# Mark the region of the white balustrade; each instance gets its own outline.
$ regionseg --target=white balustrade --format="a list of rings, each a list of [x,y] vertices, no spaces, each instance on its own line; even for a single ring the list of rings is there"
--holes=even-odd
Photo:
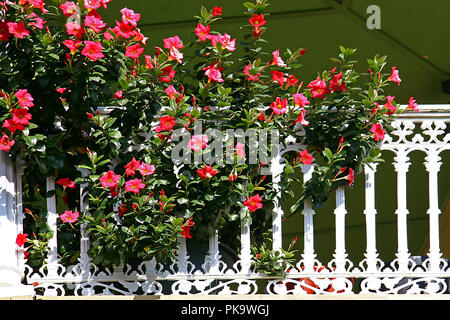
[[[269,277],[252,269],[253,258],[250,248],[251,239],[250,234],[251,226],[246,219],[242,219],[240,228],[241,244],[239,258],[232,266],[225,265],[220,251],[218,230],[210,230],[208,249],[201,266],[194,266],[190,259],[186,238],[179,237],[180,247],[172,264],[164,266],[152,260],[143,262],[134,269],[129,266],[120,267],[111,272],[96,267],[88,255],[89,241],[84,226],[81,226],[80,255],[77,266],[62,266],[58,258],[56,196],[47,197],[47,222],[54,233],[49,242],[49,250],[45,266],[37,270],[26,266],[28,283],[37,282],[37,288],[44,288],[44,295],[65,295],[71,287],[74,295],[111,294],[253,294],[257,293],[280,294],[305,294],[313,292],[321,294],[356,293],[359,289],[361,294],[393,294],[406,292],[412,294],[438,294],[449,293],[450,269],[440,249],[439,236],[439,218],[438,177],[442,164],[442,152],[450,150],[450,136],[447,132],[450,119],[450,106],[439,106],[420,113],[406,113],[393,123],[394,131],[384,139],[381,150],[395,153],[393,164],[397,182],[396,211],[389,213],[397,218],[397,249],[394,260],[389,264],[381,260],[377,245],[377,214],[375,186],[376,177],[382,174],[377,165],[365,165],[365,204],[363,212],[349,212],[353,215],[365,214],[366,247],[363,261],[350,261],[346,241],[346,217],[348,213],[346,203],[353,200],[345,193],[346,187],[341,185],[336,191],[335,224],[335,249],[332,260],[323,264],[318,261],[314,238],[315,234],[314,211],[311,199],[306,199],[301,213],[304,221],[303,238],[304,248],[298,260],[285,278]],[[20,284],[23,265],[23,251],[15,245],[16,235],[22,232],[23,214],[21,178],[24,166],[18,162],[16,172],[6,152],[0,152],[0,243],[0,296],[6,292],[10,295],[34,291]],[[407,176],[410,165],[410,152],[418,150],[425,153],[424,169],[428,174],[428,196],[429,250],[420,272],[413,268],[419,261],[409,253],[408,225]],[[281,191],[278,185],[284,166],[281,161],[281,153],[305,148],[303,146],[289,146],[274,159],[270,167],[277,193],[272,219],[273,235],[273,251],[283,247],[281,196]],[[80,214],[86,214],[88,203],[85,197],[85,185],[80,185]],[[315,165],[302,166],[303,181],[311,179]],[[55,179],[47,177],[47,191],[55,190]],[[259,287],[257,280],[265,280],[266,284]],[[352,282],[359,278],[358,286]]]

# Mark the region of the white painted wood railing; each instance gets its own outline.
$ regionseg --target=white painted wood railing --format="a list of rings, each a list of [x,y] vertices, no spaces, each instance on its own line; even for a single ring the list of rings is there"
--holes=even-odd
[[[247,294],[265,293],[270,294],[387,294],[449,294],[450,267],[440,251],[439,230],[438,174],[442,165],[440,153],[450,151],[450,137],[448,126],[450,119],[450,105],[422,106],[421,112],[403,114],[393,125],[395,129],[390,136],[385,136],[381,149],[395,153],[393,165],[397,178],[397,251],[393,260],[389,263],[380,259],[377,244],[375,188],[377,165],[365,166],[365,209],[366,249],[363,260],[357,262],[349,260],[347,251],[346,230],[347,201],[344,186],[336,190],[335,223],[335,250],[331,262],[318,261],[314,238],[314,210],[310,200],[306,201],[303,212],[304,228],[303,236],[304,246],[301,258],[290,270],[284,278],[269,277],[253,271],[251,263],[254,258],[250,250],[250,225],[245,221],[241,221],[241,248],[239,257],[230,265],[221,260],[222,254],[217,231],[211,230],[208,251],[204,254],[203,263],[195,265],[191,262],[189,242],[180,237],[180,249],[173,264],[166,266],[148,260],[133,268],[129,265],[111,270],[101,269],[93,264],[87,253],[90,241],[81,227],[80,256],[76,265],[62,266],[58,260],[56,224],[57,217],[55,197],[47,198],[48,224],[55,232],[49,243],[49,252],[45,265],[36,271],[24,263],[22,251],[14,244],[16,235],[22,231],[21,175],[22,164],[12,165],[5,152],[0,152],[0,296],[31,294],[55,295],[134,294]],[[418,150],[425,153],[424,167],[428,173],[429,204],[428,204],[430,251],[422,260],[411,256],[408,246],[407,174],[409,169],[409,153]],[[273,249],[282,248],[282,211],[280,203],[276,202],[273,214]],[[314,169],[313,165],[302,167],[304,180],[310,179]],[[284,165],[275,163],[271,166],[272,174],[282,171]],[[55,180],[51,176],[47,181],[47,191],[54,190]],[[80,211],[84,211],[89,203],[83,202]],[[83,195],[85,185],[79,190]]]

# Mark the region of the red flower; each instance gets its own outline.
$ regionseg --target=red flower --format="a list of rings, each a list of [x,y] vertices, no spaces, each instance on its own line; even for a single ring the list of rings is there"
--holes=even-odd
[[[74,182],[69,178],[60,178],[56,183],[64,187],[73,188],[71,189],[76,188],[76,186]]]
[[[182,226],[182,231],[179,233],[181,234],[183,238],[192,238],[190,234],[190,228],[196,224],[193,222],[192,221],[192,217],[187,220],[186,221]]]
[[[30,32],[29,31],[25,29],[25,25],[21,21],[17,23],[13,22],[7,22],[9,34],[10,33],[12,34],[17,38],[23,39],[26,36],[28,36]]]
[[[298,156],[302,157],[301,158],[302,163],[306,165],[311,165],[314,159],[314,157],[313,157],[309,154],[307,150],[305,150],[300,152],[299,152]]]
[[[244,201],[243,203],[251,212],[255,212],[257,209],[261,209],[263,206],[261,196],[260,198],[259,194],[257,194],[253,196]]]
[[[268,22],[264,19],[264,15],[262,14],[254,14],[254,16],[253,17],[249,19],[250,24],[255,27],[257,27],[259,28],[267,23]]]
[[[140,189],[141,189],[145,188],[145,184],[139,179],[134,179],[125,182],[125,188],[126,192],[139,193]]]
[[[289,75],[291,76],[286,77],[286,82],[288,86],[292,86],[297,84],[299,80],[293,75]]]
[[[129,39],[130,37],[134,35],[133,26],[131,26],[127,24],[116,21],[116,26],[112,29],[111,30],[117,35],[115,36],[120,36],[125,39]]]
[[[140,44],[138,43],[135,44],[130,46],[129,45],[126,49],[125,56],[129,57],[133,59],[138,59],[140,55],[144,52],[144,48],[141,48]]]
[[[79,40],[74,40],[71,39],[63,41],[63,43],[70,51],[73,56],[76,52],[78,47],[82,45],[82,42]]]
[[[45,23],[47,22],[43,20],[43,19],[38,16],[33,12],[28,16],[28,20],[29,19],[35,20],[27,24],[33,26],[39,29],[43,29]]]
[[[259,81],[259,76],[261,76],[261,73],[252,72],[255,74],[252,74],[249,72],[255,70],[251,64],[249,64],[245,66],[243,72],[247,77],[247,80],[250,81]]]
[[[12,35],[9,31],[8,24],[7,26],[7,21],[4,22],[0,20],[0,41],[8,41],[9,39]]]
[[[162,73],[163,74],[159,75],[159,81],[167,83],[170,83],[171,80],[171,78],[172,80],[176,73],[177,72],[173,70],[172,66],[168,65],[170,66],[164,67],[166,68],[161,69]]]
[[[141,16],[139,13],[135,13],[133,10],[126,8],[124,8],[119,11],[122,13],[122,21],[124,24],[128,24],[134,27],[136,27],[139,20]]]
[[[266,118],[264,114],[262,113],[264,112],[260,112],[258,116],[258,120],[260,121],[264,121]]]
[[[204,26],[203,24],[199,23],[198,23],[196,28],[195,28],[194,32],[199,38],[202,42],[206,41],[206,40],[211,38],[210,34],[210,26]]]
[[[118,216],[121,217],[125,214],[124,213],[128,212],[129,210],[129,208],[126,203],[119,205],[118,210]]]
[[[223,9],[224,8],[220,7],[215,6],[212,11],[212,15],[213,17],[217,16],[221,16],[222,15],[222,11]]]
[[[162,131],[168,131],[172,130],[174,125],[176,124],[175,119],[174,117],[168,116],[162,116],[160,119],[160,125],[154,129],[158,133]]]
[[[285,114],[287,111],[287,98],[286,98],[282,100],[281,99],[280,97],[277,97],[275,101],[270,105],[270,107],[276,115]]]
[[[297,119],[294,121],[297,123],[299,123],[305,126],[309,125],[309,123],[306,119],[305,121],[305,116],[306,110],[304,109],[302,109],[299,114]]]
[[[25,238],[29,235],[25,233],[23,234],[18,234],[16,238],[16,244],[20,247],[22,247],[29,239]]]
[[[127,170],[125,170],[127,176],[133,176],[135,175],[135,171],[138,170],[141,164],[141,162],[137,160],[133,157],[131,161],[126,165],[123,167]]]
[[[30,113],[28,113],[28,109],[26,108],[22,108],[18,109],[12,109],[11,112],[13,116],[12,120],[16,123],[21,125],[25,126],[29,125],[29,119],[30,121],[32,117]]]
[[[105,56],[102,52],[103,47],[102,46],[100,42],[92,41],[84,41],[85,45],[81,53],[83,55],[94,61],[98,61],[96,60]]]
[[[3,127],[6,127],[10,132],[15,133],[15,131],[19,130],[20,131],[24,130],[26,128],[22,125],[17,123],[12,119],[5,120]]]
[[[70,210],[66,210],[64,213],[64,214],[59,215],[59,217],[62,221],[64,223],[73,223],[77,221],[79,217],[79,212],[74,212]]]
[[[145,60],[145,64],[148,69],[150,70],[154,69],[154,65],[155,61],[154,60],[151,56],[147,55],[144,55]],[[170,65],[167,67],[173,68]],[[165,69],[164,67],[162,70]],[[170,83],[170,78],[169,81]],[[160,79],[159,81],[161,81]]]
[[[212,166],[205,165],[202,169],[199,169],[196,171],[197,173],[203,180],[212,178],[214,176],[217,174],[217,170],[214,170],[212,167]]]
[[[20,106],[29,108],[34,106],[33,100],[34,100],[32,96],[30,95],[26,89],[19,89],[15,94],[16,97]]]
[[[121,176],[120,175],[116,175],[112,170],[109,170],[109,171],[100,177],[100,179],[102,187],[107,188],[111,188],[115,187],[120,179]]]
[[[324,95],[330,92],[326,84],[326,81],[319,78],[317,78],[317,79],[309,83],[307,87],[309,88],[313,98],[317,98],[321,99],[324,98]]]
[[[14,140],[10,140],[8,136],[7,135],[3,135],[0,139],[0,150],[2,150],[8,152],[9,152],[11,147],[13,146],[15,142]]]
[[[375,142],[376,141],[383,140],[384,138],[385,132],[383,129],[381,124],[373,124],[370,130],[374,135]]]
[[[286,79],[283,73],[279,71],[275,70],[271,71],[272,76],[272,80],[274,83],[278,83],[281,87],[286,80]]]
[[[340,90],[341,92],[345,92],[346,90],[346,85],[344,81],[342,79],[342,72],[338,72],[340,73],[334,75],[333,77],[334,78],[330,80],[330,86],[331,92],[336,92],[334,91]]]
[[[409,99],[407,108],[417,112],[421,110],[419,110],[419,105],[417,104],[415,99],[412,97],[409,98]]]
[[[120,90],[118,90],[114,93],[113,98],[117,99],[121,99],[123,96],[123,92]]]
[[[397,71],[395,66],[393,67],[392,68],[391,74],[388,79],[391,81],[396,82],[398,85],[399,86],[401,81],[402,81],[399,76],[399,74],[398,69]]]
[[[392,104],[392,102],[395,98],[395,96],[386,96],[387,101],[385,105],[383,107],[389,110],[387,113],[387,114],[391,115],[396,112],[397,108],[397,107]]]

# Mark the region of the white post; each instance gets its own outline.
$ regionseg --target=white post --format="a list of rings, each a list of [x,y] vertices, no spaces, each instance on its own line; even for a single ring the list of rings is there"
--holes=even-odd
[[[34,296],[34,290],[32,286],[23,285],[21,281],[24,275],[23,271],[18,262],[18,247],[16,243],[17,232],[18,228],[17,211],[15,200],[15,182],[14,165],[6,152],[0,150],[0,297],[29,296]]]
[[[378,255],[376,247],[376,216],[377,212],[375,206],[375,175],[377,164],[373,163],[371,166],[367,165],[365,167],[365,208],[364,212],[366,221],[366,251],[365,255],[367,263],[367,271],[372,273],[377,271],[377,261]]]
[[[400,272],[407,272],[410,254],[408,250],[407,223],[407,216],[409,212],[407,208],[407,195],[406,174],[409,168],[410,163],[408,162],[409,158],[405,150],[403,149],[399,149],[397,155],[394,159],[394,166],[397,173],[397,209],[394,213],[397,215],[398,227],[398,250],[396,254]]]
[[[46,261],[46,267],[48,272],[48,276],[51,277],[57,276],[58,266],[59,262],[57,248],[57,224],[58,214],[56,210],[56,193],[50,197],[47,198],[47,223],[50,229],[53,233],[52,237],[48,241],[49,252]],[[55,177],[46,177],[46,192],[55,191]]]
[[[281,189],[279,183],[281,180],[281,175],[285,166],[281,162],[281,157],[280,152],[272,161],[270,166],[270,170],[272,175],[273,186],[276,192],[276,195],[274,201],[274,206],[272,218],[272,238],[273,236],[272,250],[274,251],[278,250],[282,248],[282,217],[283,211],[282,211],[280,199],[281,199]]]
[[[204,270],[209,273],[213,273],[215,274],[220,273],[220,260],[221,256],[219,253],[219,246],[218,233],[217,229],[212,229],[214,228],[210,227],[209,242],[209,248],[207,256],[205,257],[205,261],[203,265]]]
[[[251,246],[250,229],[250,225],[247,219],[242,219],[241,222],[241,252],[239,258],[240,256],[241,264],[241,268],[240,272],[244,274],[249,274],[250,272],[252,256],[251,253]],[[245,210],[247,209],[243,209],[241,210]]]
[[[88,277],[90,273],[90,267],[92,260],[87,253],[89,249],[90,245],[89,238],[86,233],[86,224],[82,224],[80,227],[80,256],[78,259],[80,263],[81,275],[85,277]],[[87,184],[80,184],[80,214],[87,214],[89,206],[88,200],[86,198],[87,195],[85,189],[87,188]],[[88,170],[83,168],[78,168],[84,178],[88,175]]]
[[[306,199],[304,203],[304,209],[302,213],[304,217],[304,251],[302,254],[304,269],[305,272],[314,272],[314,263],[316,256],[314,249],[314,228],[313,217],[315,213],[312,207],[312,199]],[[301,167],[304,175],[303,179],[304,183],[311,179],[314,169],[314,165],[305,165]],[[302,266],[297,265],[298,269]]]
[[[439,216],[441,213],[438,203],[438,174],[441,164],[437,149],[432,149],[425,158],[426,162],[424,164],[429,174],[429,208],[427,212],[429,216],[429,230],[430,244],[428,256],[430,261],[429,271],[434,272],[440,271],[440,264],[442,253],[440,252],[439,235]]]
[[[336,247],[334,255],[336,268],[335,272],[346,272],[346,267],[345,269],[347,255],[345,245],[345,216],[347,213],[345,206],[345,186],[339,186],[336,191],[336,209],[334,210],[335,218],[335,231]]]

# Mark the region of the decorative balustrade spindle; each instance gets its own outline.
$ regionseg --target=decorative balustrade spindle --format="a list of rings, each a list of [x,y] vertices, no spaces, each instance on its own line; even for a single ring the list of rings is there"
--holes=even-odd
[[[334,260],[336,267],[336,272],[346,272],[346,261],[347,255],[345,245],[345,216],[347,213],[345,206],[345,186],[339,186],[336,191],[336,209],[334,210],[335,218],[335,231],[336,247],[334,255]]]
[[[57,221],[58,215],[56,209],[56,196],[54,193],[51,197],[47,197],[47,223],[50,229],[53,233],[52,237],[48,241],[49,252],[46,261],[46,265],[48,273],[48,277],[57,276],[58,264],[59,260],[57,254],[58,256],[57,245]],[[46,177],[46,189],[47,193],[55,191],[55,177]]]
[[[367,264],[367,271],[371,273],[377,271],[377,261],[378,255],[376,247],[376,216],[377,212],[375,206],[375,175],[377,164],[376,163],[365,166],[365,208],[364,212],[366,221],[366,251],[365,255]]]

